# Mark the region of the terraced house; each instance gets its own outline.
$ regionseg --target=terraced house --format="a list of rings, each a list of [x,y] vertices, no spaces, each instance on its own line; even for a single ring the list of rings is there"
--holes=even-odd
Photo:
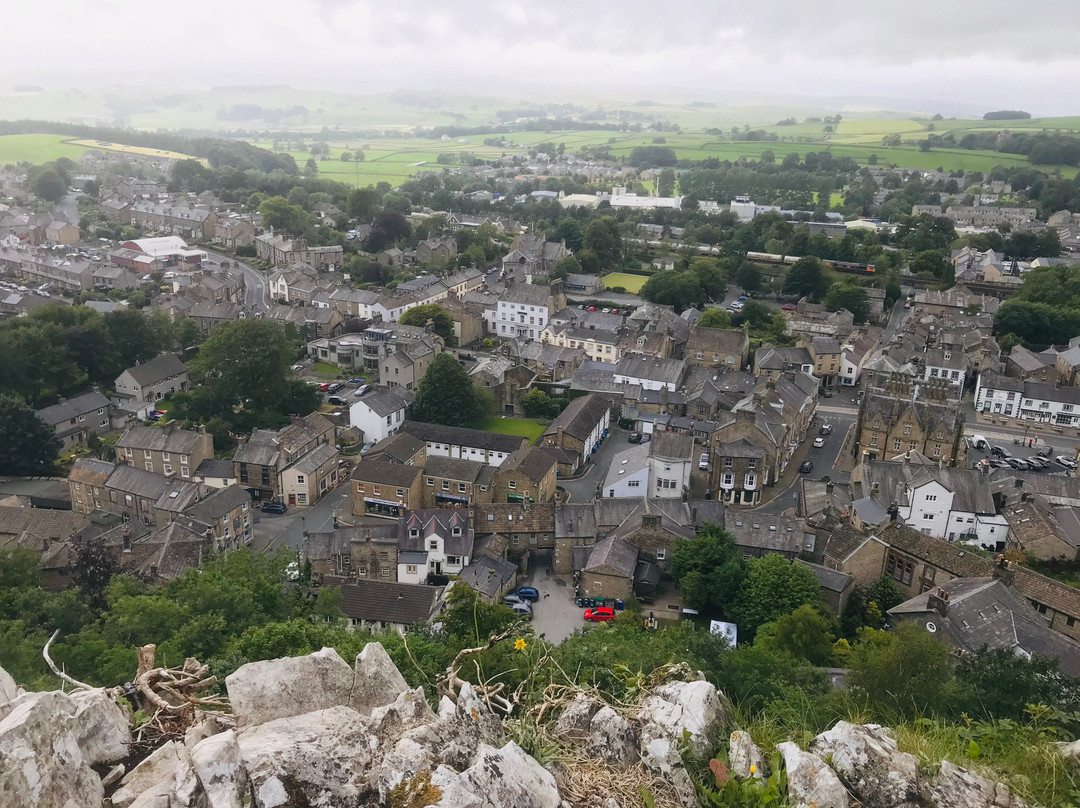
[[[96,390],[70,399],[61,398],[57,404],[36,411],[37,417],[53,428],[65,449],[77,445],[84,444],[91,438],[108,432],[111,428],[111,402],[100,392]]]
[[[204,460],[213,459],[213,438],[201,425],[198,430],[182,430],[170,424],[163,428],[136,425],[128,428],[116,443],[115,448],[117,462],[133,466],[167,477],[177,476],[186,480],[192,479],[192,473]]]

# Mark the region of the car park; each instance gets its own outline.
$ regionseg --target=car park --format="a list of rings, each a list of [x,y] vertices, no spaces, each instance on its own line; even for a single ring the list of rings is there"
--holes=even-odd
[[[801,473],[810,473],[813,469],[814,465],[812,461],[806,460],[801,463],[798,470]]]
[[[638,444],[642,442],[643,435],[639,432],[631,432],[628,438],[628,442],[632,444]]]
[[[584,620],[590,622],[605,622],[615,620],[614,608],[610,607],[593,607],[595,608],[586,609],[583,615]]]
[[[280,514],[286,514],[287,508],[284,503],[275,501],[264,502],[260,509],[263,513]]]
[[[824,447],[825,443],[825,439],[822,437],[814,438],[813,445],[815,448],[819,448]]]
[[[1077,468],[1077,463],[1075,459],[1067,455],[1058,455],[1055,459],[1059,464],[1066,468],[1073,470]]]
[[[833,428],[832,424],[826,423],[821,426],[819,433],[821,435],[828,435],[832,433]]]

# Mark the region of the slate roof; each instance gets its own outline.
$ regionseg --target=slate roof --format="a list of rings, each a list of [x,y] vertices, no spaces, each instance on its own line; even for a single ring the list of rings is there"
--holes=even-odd
[[[324,443],[303,454],[295,463],[288,467],[297,472],[308,474],[313,474],[320,468],[330,461],[336,458],[338,454],[336,445],[332,443]]]
[[[842,593],[854,579],[851,575],[800,559],[796,559],[796,562],[810,569],[816,576],[822,588],[832,592]]]
[[[280,448],[277,442],[277,432],[255,428],[247,440],[240,443],[233,457],[234,462],[254,465],[275,466],[280,452]]]
[[[1080,620],[1080,590],[1040,574],[1020,565],[1010,564],[1007,569],[1011,574],[1010,587],[1027,599],[1049,607],[1060,613]]]
[[[673,359],[661,359],[640,354],[627,354],[622,357],[615,368],[615,375],[677,385],[681,380],[685,372],[685,364],[683,360]]]
[[[461,481],[476,482],[486,464],[477,461],[439,456],[429,456],[425,462],[424,471],[425,476],[444,478]]]
[[[95,486],[103,486],[116,467],[114,463],[94,458],[81,457],[76,460],[68,477],[69,481]]]
[[[186,367],[177,356],[170,354],[163,354],[155,359],[127,368],[126,372],[142,387],[149,386],[179,374],[186,372]]]
[[[736,441],[716,444],[711,453],[714,458],[725,458],[723,457],[757,459],[764,458],[767,454],[765,449],[754,445],[743,437]]]
[[[594,545],[584,569],[590,571],[595,571],[605,567],[624,577],[632,578],[636,569],[638,556],[638,548],[626,541],[616,537],[612,537],[603,540]]]
[[[477,558],[459,573],[459,580],[490,599],[494,598],[499,592],[507,586],[517,572],[517,566],[505,560],[492,558],[485,555]]]
[[[872,540],[870,536],[861,532],[849,524],[838,522],[832,519],[826,519],[824,526],[827,533],[822,550],[823,559],[838,566],[842,566],[861,548],[868,542]]]
[[[427,551],[427,539],[437,536],[442,539],[444,552],[448,555],[471,556],[474,543],[474,534],[470,525],[471,515],[468,509],[458,508],[447,509],[424,509],[411,511],[399,519],[399,548],[408,551]],[[452,535],[455,528],[460,529],[460,536]],[[415,537],[411,536],[412,529],[419,532]]]
[[[573,399],[544,432],[544,436],[556,435],[560,426],[566,435],[582,440],[588,437],[597,424],[603,420],[605,411],[610,409],[610,402],[602,397],[594,394],[590,394]]]
[[[419,467],[373,460],[362,460],[355,468],[351,475],[351,480],[404,488],[408,488],[412,486],[422,471]]]
[[[99,409],[109,407],[109,399],[98,391],[93,391],[45,408],[36,411],[36,416],[50,426],[55,426],[69,421],[87,413]]]
[[[552,501],[547,503],[510,503],[476,504],[473,507],[475,533],[530,533],[534,532],[554,533],[554,505]]]
[[[520,436],[506,435],[468,428],[454,427],[408,420],[402,423],[400,431],[406,432],[428,442],[479,448],[509,454],[521,447],[522,443],[528,441]]]
[[[243,487],[236,485],[230,485],[215,492],[203,499],[188,511],[189,515],[203,522],[208,524],[214,519],[226,516],[236,508],[251,502],[250,493]]]
[[[159,579],[172,580],[181,577],[190,569],[197,568],[201,563],[206,542],[205,537],[181,524],[173,522],[132,545],[132,552],[142,552],[146,555],[136,569],[137,573],[143,576],[153,576]]]
[[[862,494],[872,496],[886,505],[896,501],[900,504],[909,504],[898,499],[898,493],[909,487],[914,489],[934,480],[953,493],[952,510],[986,514],[994,514],[996,510],[991,491],[987,483],[986,475],[976,469],[971,469],[930,466],[912,463],[865,460],[863,464],[864,474],[862,485]]]
[[[218,478],[234,478],[234,466],[232,461],[226,460],[218,460],[211,458],[207,458],[201,462],[195,470],[195,476]]]
[[[370,449],[366,456],[366,460],[385,460],[391,462],[404,463],[415,456],[426,444],[423,440],[411,434],[404,432],[398,432],[381,440]]]
[[[654,434],[647,445],[649,449],[649,457],[686,461],[692,459],[694,441],[691,436],[674,432],[660,432]]]
[[[328,576],[324,580],[324,587],[340,584],[342,593],[341,611],[350,619],[408,625],[428,620],[433,616],[443,587],[376,581],[346,581]]]
[[[519,470],[532,481],[539,482],[547,475],[556,464],[556,457],[545,448],[536,446],[526,446],[511,454],[499,468],[500,471]]]
[[[924,561],[957,577],[980,577],[990,573],[992,566],[990,562],[960,545],[955,545],[940,539],[930,537],[912,528],[898,522],[889,524],[875,534],[879,540],[900,551]]]
[[[584,503],[568,503],[556,505],[554,512],[556,538],[564,538],[595,537],[597,533],[597,525],[593,501]]]
[[[816,543],[816,536],[810,532],[802,520],[771,514],[739,511],[728,513],[724,526],[733,536],[737,546],[778,553],[792,556],[811,551]]]
[[[184,430],[169,426],[163,428],[148,426],[135,425],[128,428],[115,444],[117,448],[166,452],[181,454],[190,454],[193,449],[203,436],[203,433],[191,430]]]
[[[946,638],[958,647],[973,653],[984,647],[1011,650],[1015,653],[1037,654],[1060,661],[1061,670],[1071,676],[1080,676],[1080,644],[1050,628],[1047,619],[1001,581],[988,577],[952,579],[940,587],[923,593],[889,610],[889,615],[894,618],[914,620],[925,626],[934,625],[936,634]],[[942,592],[949,598],[944,608],[940,606]]]

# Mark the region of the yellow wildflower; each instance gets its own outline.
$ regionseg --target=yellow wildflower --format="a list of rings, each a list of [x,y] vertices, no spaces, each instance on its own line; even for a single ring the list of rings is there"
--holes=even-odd
[[[751,764],[750,769],[750,774],[753,775],[756,773],[756,765]]]
[[[515,641],[514,650],[524,650],[527,646],[526,640],[520,638]]]

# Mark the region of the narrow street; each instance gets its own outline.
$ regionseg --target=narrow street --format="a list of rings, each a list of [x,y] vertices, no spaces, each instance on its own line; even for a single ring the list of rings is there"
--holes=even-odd
[[[242,262],[237,262],[245,280],[245,305],[261,313],[268,309],[268,285],[264,274]],[[224,267],[225,261],[229,263],[227,272],[235,272],[236,268],[232,266],[234,260],[231,256],[203,248],[211,259],[220,266]]]
[[[334,528],[333,515],[336,508],[349,494],[350,490],[347,480],[313,506],[306,508],[293,507],[283,516],[259,512],[254,528],[253,548],[266,554],[274,554],[283,546],[297,551],[302,547],[305,532],[313,533],[329,531]]]

